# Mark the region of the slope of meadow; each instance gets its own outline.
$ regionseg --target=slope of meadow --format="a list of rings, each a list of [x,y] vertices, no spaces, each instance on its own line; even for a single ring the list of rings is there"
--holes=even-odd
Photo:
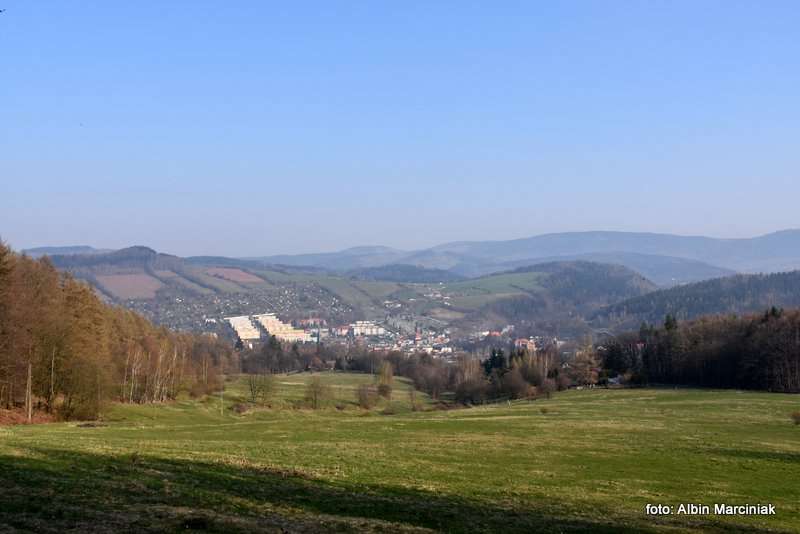
[[[788,532],[800,530],[800,430],[788,417],[800,405],[797,396],[696,390],[602,390],[561,392],[549,400],[445,411],[434,410],[428,399],[420,397],[425,411],[410,411],[406,384],[397,382],[394,401],[365,412],[353,404],[356,385],[372,380],[367,375],[329,374],[322,376],[334,389],[334,400],[328,408],[315,411],[301,407],[308,374],[281,376],[273,406],[237,415],[230,407],[242,401],[246,390],[244,379],[229,383],[222,415],[218,397],[154,407],[114,407],[103,426],[84,426],[73,423],[0,428],[0,483],[4,489],[0,526],[40,532],[81,531],[174,531],[190,528],[222,532],[251,531],[448,531],[453,532],[610,531],[759,531]],[[779,515],[771,517],[705,516],[645,516],[646,503],[773,503]]]

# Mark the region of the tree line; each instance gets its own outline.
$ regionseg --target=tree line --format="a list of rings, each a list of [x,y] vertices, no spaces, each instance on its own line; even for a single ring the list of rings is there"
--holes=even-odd
[[[226,365],[238,367],[235,353],[223,343],[209,336],[174,332],[154,325],[136,313],[102,302],[88,285],[56,270],[48,258],[33,259],[13,252],[6,244],[0,243],[0,406],[10,409],[22,408],[29,421],[37,409],[64,419],[97,417],[104,403],[111,400],[130,403],[163,402],[174,398],[183,390],[198,395],[216,389],[221,385],[220,373]]]
[[[621,374],[632,382],[674,384],[708,387],[751,389],[781,392],[800,392],[800,310],[787,311],[774,307],[764,313],[742,316],[709,316],[681,323],[669,314],[661,327],[643,324],[638,332],[621,335],[605,346],[602,352],[605,369],[611,374]]]
[[[334,370],[372,374],[379,377],[377,395],[391,397],[389,373],[409,379],[416,389],[427,393],[435,400],[447,398],[466,405],[501,399],[533,398],[576,385],[591,385],[597,383],[600,372],[600,364],[592,345],[583,346],[567,366],[555,345],[536,352],[513,349],[493,348],[489,357],[483,360],[468,354],[461,354],[452,362],[424,353],[408,354],[396,351],[375,351],[362,347],[293,346],[286,348],[273,337],[256,350],[243,350],[241,358],[242,372],[260,375],[300,371],[315,371],[329,369],[332,361]],[[253,379],[254,388],[259,379]]]

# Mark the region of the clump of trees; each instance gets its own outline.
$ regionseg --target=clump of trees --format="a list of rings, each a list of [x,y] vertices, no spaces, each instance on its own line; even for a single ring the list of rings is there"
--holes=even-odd
[[[251,403],[256,404],[264,403],[269,401],[273,394],[275,389],[275,382],[273,374],[250,374],[248,377],[248,391]]]
[[[96,418],[105,402],[112,400],[131,403],[164,402],[175,398],[180,391],[209,392],[219,388],[221,370],[227,365],[238,365],[232,350],[210,336],[176,333],[154,325],[136,313],[103,303],[88,285],[57,271],[46,257],[36,260],[14,253],[4,244],[0,242],[0,405],[8,409],[22,408],[30,422],[34,410],[42,410],[65,418]]]
[[[325,384],[319,376],[313,376],[306,389],[305,399],[311,408],[316,410],[325,406],[332,398],[332,391],[329,385]]]
[[[506,352],[502,349],[493,349],[489,357],[482,361],[476,357],[464,354],[452,363],[425,353],[415,354],[354,350],[338,358],[336,369],[377,374],[376,387],[366,385],[355,392],[359,405],[365,408],[375,406],[371,395],[391,398],[391,386],[394,375],[408,378],[413,384],[415,389],[427,393],[433,400],[439,400],[445,392],[452,392],[456,401],[463,404],[479,404],[492,399],[504,398],[509,399],[531,398],[541,395],[548,396],[554,391],[584,380],[588,383],[597,379],[599,366],[593,349],[585,354],[586,364],[575,367],[575,378],[570,374],[572,369],[563,370],[555,346],[533,353],[523,350]],[[412,404],[418,404],[415,398]]]
[[[272,336],[256,350],[242,350],[241,355],[242,372],[255,374],[272,373],[285,373],[297,371],[317,371],[326,369],[324,362],[330,355],[316,349],[301,348],[296,343],[286,347],[274,336]]]
[[[672,316],[668,316],[660,329],[643,323],[638,334],[629,333],[613,340],[603,351],[604,366],[610,374],[620,374],[637,383],[657,383],[726,388],[755,389],[779,392],[800,392],[800,310],[785,311],[775,307],[761,314],[742,316],[711,316],[680,323]]]

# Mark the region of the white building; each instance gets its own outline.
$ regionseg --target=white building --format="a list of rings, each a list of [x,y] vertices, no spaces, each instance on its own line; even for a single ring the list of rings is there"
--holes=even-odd
[[[267,331],[270,336],[275,336],[278,340],[288,342],[312,342],[311,335],[303,330],[294,328],[291,324],[285,323],[279,319],[274,313],[267,313],[265,314],[255,315],[254,319]]]
[[[224,318],[232,327],[242,341],[253,340],[257,340],[261,338],[261,333],[257,327],[252,322],[248,316],[239,316],[235,317]]]
[[[354,337],[363,336],[367,336],[371,337],[376,336],[382,336],[386,334],[386,329],[370,321],[358,321],[351,324],[350,327]]]

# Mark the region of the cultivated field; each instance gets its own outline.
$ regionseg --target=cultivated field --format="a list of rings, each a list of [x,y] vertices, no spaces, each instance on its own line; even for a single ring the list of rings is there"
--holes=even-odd
[[[254,275],[241,270],[242,269],[230,268],[212,268],[205,270],[206,274],[218,277],[238,283],[248,283],[265,284],[264,280]]]
[[[100,275],[96,276],[98,281],[106,291],[123,300],[132,299],[150,299],[155,298],[157,292],[163,285],[158,279],[146,274],[112,274],[110,275]]]
[[[0,527],[38,532],[85,531],[176,531],[188,528],[225,532],[278,531],[450,531],[454,532],[621,531],[681,532],[685,530],[798,532],[800,524],[800,426],[793,425],[788,414],[800,408],[800,397],[786,395],[690,390],[601,390],[565,392],[546,400],[447,411],[435,410],[428,398],[419,397],[426,411],[411,411],[406,383],[396,385],[394,401],[365,412],[353,404],[355,387],[371,377],[351,374],[322,375],[334,388],[334,400],[327,409],[313,411],[301,407],[308,375],[282,376],[272,406],[237,415],[230,407],[243,400],[246,389],[243,377],[229,383],[222,416],[218,397],[159,406],[113,407],[103,426],[84,426],[74,423],[0,428]],[[779,514],[772,517],[644,516],[646,503],[773,503]]]

